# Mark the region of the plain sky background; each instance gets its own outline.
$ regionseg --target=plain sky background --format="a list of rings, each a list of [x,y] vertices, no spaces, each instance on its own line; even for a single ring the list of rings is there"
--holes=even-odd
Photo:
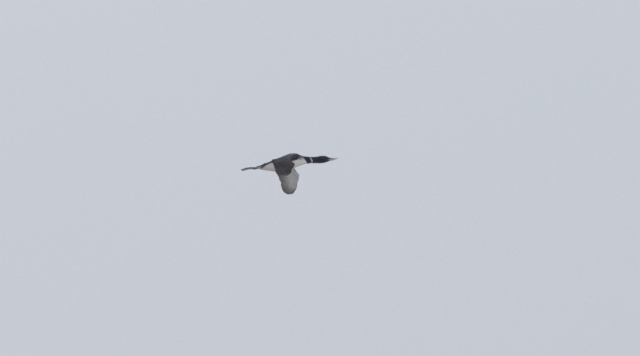
[[[368,2],[60,1],[0,1],[0,205],[0,355],[639,355],[640,349],[640,3],[636,1]],[[239,170],[290,153],[339,157],[336,162],[300,167],[300,183],[294,195],[284,195],[275,173]]]

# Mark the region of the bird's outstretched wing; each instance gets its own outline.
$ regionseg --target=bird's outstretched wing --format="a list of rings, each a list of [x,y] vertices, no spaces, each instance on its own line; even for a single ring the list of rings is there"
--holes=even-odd
[[[292,169],[290,174],[286,175],[282,175],[278,174],[278,176],[281,182],[282,190],[287,194],[293,194],[296,190],[299,177],[299,175],[295,169]]]
[[[272,162],[269,162],[265,163],[255,167],[247,167],[240,170],[243,171],[251,169],[255,170],[257,169],[261,169],[268,164]]]

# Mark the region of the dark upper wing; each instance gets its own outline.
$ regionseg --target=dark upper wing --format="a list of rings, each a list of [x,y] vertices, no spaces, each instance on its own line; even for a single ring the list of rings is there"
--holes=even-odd
[[[299,175],[295,169],[292,169],[290,174],[286,175],[277,174],[281,182],[282,190],[287,194],[293,194],[296,190],[299,177]]]
[[[274,168],[277,174],[286,176],[290,174],[292,171],[295,165],[293,161],[289,159],[289,155],[273,160]]]

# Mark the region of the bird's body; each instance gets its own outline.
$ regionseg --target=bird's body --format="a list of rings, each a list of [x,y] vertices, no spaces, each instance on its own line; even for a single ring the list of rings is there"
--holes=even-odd
[[[293,194],[297,187],[299,176],[295,168],[308,163],[323,163],[336,159],[324,156],[312,157],[307,157],[296,154],[289,154],[255,167],[249,167],[242,169],[242,171],[252,169],[256,170],[257,169],[276,172],[280,180],[283,191],[287,194]]]

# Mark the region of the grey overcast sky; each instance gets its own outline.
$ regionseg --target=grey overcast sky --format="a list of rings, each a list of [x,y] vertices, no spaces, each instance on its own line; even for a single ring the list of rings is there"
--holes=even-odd
[[[640,1],[359,1],[0,1],[0,210],[0,355],[607,355],[640,355]],[[299,188],[292,196],[283,193],[275,173],[239,170],[290,153],[339,157],[335,162],[301,167]]]

